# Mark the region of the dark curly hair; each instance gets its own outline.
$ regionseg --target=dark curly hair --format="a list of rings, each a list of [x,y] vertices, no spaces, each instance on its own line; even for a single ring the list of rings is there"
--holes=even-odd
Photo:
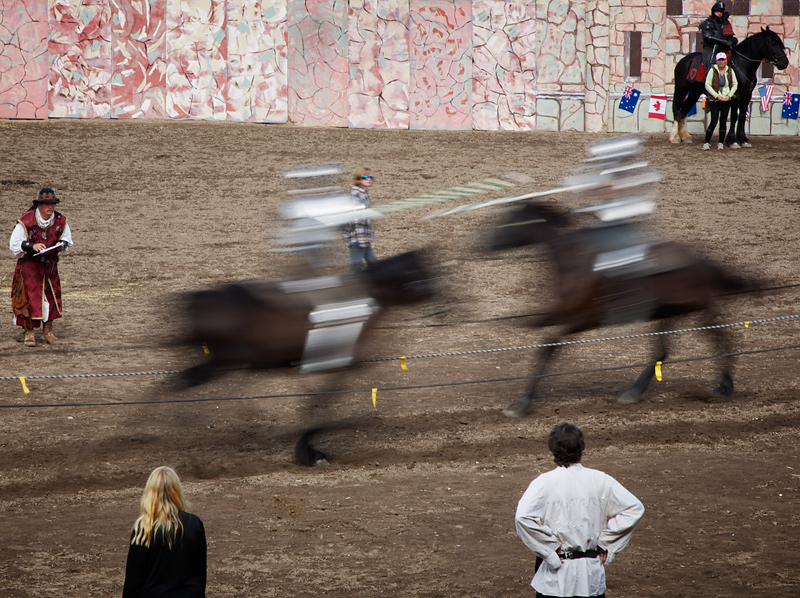
[[[559,424],[554,427],[550,434],[548,444],[549,448],[553,455],[555,463],[559,466],[568,467],[572,464],[580,462],[585,445],[583,434],[575,425],[564,422]]]

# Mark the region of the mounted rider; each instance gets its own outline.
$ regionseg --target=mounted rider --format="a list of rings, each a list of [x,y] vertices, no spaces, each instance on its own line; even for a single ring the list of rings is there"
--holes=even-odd
[[[738,42],[729,19],[730,13],[726,10],[723,2],[717,2],[712,6],[710,16],[700,23],[699,28],[703,37],[703,63],[708,73],[714,63],[714,58],[718,52],[722,51],[728,53]]]
[[[284,177],[296,188],[288,190],[289,200],[281,206],[282,224],[277,241],[286,247],[277,251],[297,252],[303,258],[299,272],[293,279],[279,283],[281,290],[296,303],[310,303],[308,329],[300,371],[306,373],[347,367],[352,364],[357,341],[367,320],[378,311],[378,305],[374,298],[368,296],[359,277],[328,273],[332,255],[331,242],[339,240],[342,227],[360,219],[379,218],[381,214],[355,201],[338,183],[343,171],[339,164],[319,164],[301,166],[288,171]]]
[[[608,324],[649,318],[652,301],[641,282],[644,277],[654,273],[649,253],[653,242],[639,225],[639,218],[655,211],[655,184],[661,180],[661,174],[643,158],[643,139],[637,136],[623,136],[591,143],[586,150],[587,157],[579,175],[567,179],[567,184],[583,187],[583,197],[590,205],[573,210],[577,213],[590,213],[601,222],[581,230],[582,250],[592,262],[592,271],[602,278],[607,297],[604,321]]]

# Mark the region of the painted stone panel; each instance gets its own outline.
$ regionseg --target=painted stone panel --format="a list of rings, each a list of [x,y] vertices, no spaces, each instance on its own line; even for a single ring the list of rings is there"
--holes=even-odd
[[[180,119],[188,118],[218,120],[226,120],[226,57],[227,49],[226,26],[226,0],[169,0],[167,6],[167,41],[168,57],[166,77],[167,89],[167,113],[169,117]]]
[[[288,102],[289,118],[292,122],[303,125],[347,126],[348,102],[347,95],[349,67],[347,52],[348,5],[346,0],[288,0],[288,36],[289,42],[288,65]]]
[[[472,89],[472,8],[470,0],[410,0],[411,33],[410,37],[411,65],[410,104],[412,129],[472,129],[471,95]]]
[[[287,0],[228,0],[227,9],[228,52],[227,57],[227,120],[266,122],[286,122],[288,117],[287,57],[288,53],[287,28]]]
[[[476,0],[473,4],[473,62],[472,107],[473,128],[481,130],[533,130],[535,126],[535,68],[536,30],[535,7],[532,3],[520,4],[503,0]]]
[[[75,117],[88,118],[109,116],[111,111],[111,42],[110,11],[108,0],[49,0],[48,19],[52,31],[47,46],[50,59],[49,86],[49,117]]]
[[[48,104],[48,62],[47,39],[51,30],[47,21],[47,0],[30,0],[24,3],[17,0],[0,0],[0,118],[23,118],[36,119],[47,118]]]
[[[166,73],[167,69],[166,20],[167,0],[110,0],[111,16],[113,73],[111,79],[112,109],[111,117],[119,118],[166,118]]]
[[[408,0],[350,0],[349,27],[349,79],[348,95],[349,111],[348,124],[354,128],[383,128],[408,129],[410,121],[409,104],[410,65],[408,44],[409,28]]]

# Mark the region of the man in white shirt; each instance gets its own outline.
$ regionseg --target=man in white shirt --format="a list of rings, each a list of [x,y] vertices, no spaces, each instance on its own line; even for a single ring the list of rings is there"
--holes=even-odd
[[[62,316],[61,286],[58,270],[58,255],[73,244],[70,229],[65,216],[54,209],[59,200],[51,188],[42,188],[31,207],[22,215],[12,232],[9,243],[10,251],[18,258],[12,284],[12,309],[16,324],[25,330],[24,345],[31,347],[35,346],[34,330],[43,322],[43,335],[48,345],[58,341],[52,330],[52,321]]]
[[[549,438],[549,446],[558,467],[537,477],[531,483],[518,503],[515,520],[517,534],[537,557],[537,568],[531,584],[540,598],[559,597],[604,597],[606,588],[604,566],[611,563],[615,555],[627,545],[644,511],[642,503],[613,478],[600,471],[583,467],[580,462],[585,445],[582,432],[573,424],[561,423],[554,427]]]

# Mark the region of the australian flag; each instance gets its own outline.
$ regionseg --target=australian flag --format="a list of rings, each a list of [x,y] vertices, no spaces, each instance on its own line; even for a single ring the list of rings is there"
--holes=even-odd
[[[640,91],[627,84],[626,86],[619,104],[619,109],[633,113],[638,102],[640,94]]]
[[[782,118],[798,120],[798,112],[800,108],[800,94],[793,94],[788,91],[784,93],[782,112]]]

